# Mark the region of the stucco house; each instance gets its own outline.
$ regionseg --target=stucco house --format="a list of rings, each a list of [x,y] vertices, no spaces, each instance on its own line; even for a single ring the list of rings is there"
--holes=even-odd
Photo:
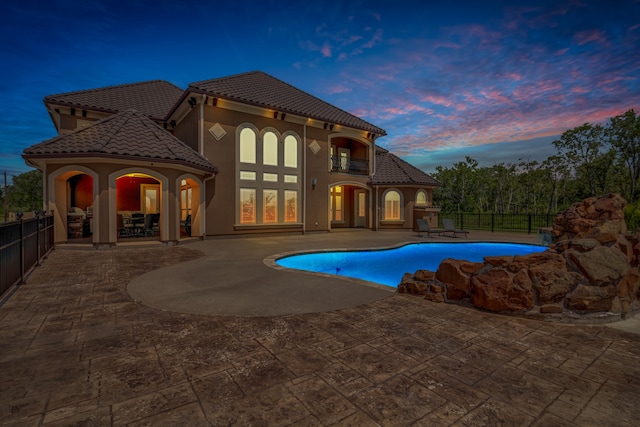
[[[81,237],[98,247],[109,246],[138,235],[150,236],[168,244],[175,244],[184,238],[259,233],[330,231],[337,228],[358,227],[376,230],[388,228],[413,229],[415,217],[428,217],[435,227],[439,208],[432,206],[432,190],[440,184],[435,179],[376,144],[376,139],[387,134],[384,130],[265,73],[256,71],[192,83],[185,90],[165,81],[149,81],[46,96],[44,102],[59,136],[24,149],[23,157],[27,164],[44,171],[44,209],[55,214],[55,242],[71,242]]]

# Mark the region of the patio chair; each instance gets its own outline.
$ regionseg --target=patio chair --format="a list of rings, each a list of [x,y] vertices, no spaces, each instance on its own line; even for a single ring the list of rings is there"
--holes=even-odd
[[[442,223],[443,221],[443,234],[450,233],[452,234],[452,237],[457,237],[458,234],[463,234],[466,239],[469,232],[466,230],[460,229],[456,229],[452,219],[447,219],[443,218]]]
[[[139,235],[142,236],[153,236],[153,223],[155,218],[155,214],[146,214],[144,217],[144,223],[143,228],[139,230]]]
[[[427,233],[427,237],[430,237],[431,234],[436,234],[440,237],[444,230],[438,229],[431,229],[427,220],[425,219],[416,219],[416,221],[418,228],[418,237],[421,237],[421,233]]]
[[[188,216],[187,214],[185,221],[182,221],[181,224],[181,228],[182,226],[184,230],[186,235],[190,236],[191,234],[191,230],[192,218],[190,214]]]
[[[159,229],[160,213],[155,213],[157,214],[153,214],[152,227],[152,231],[153,235],[159,235],[160,230]]]
[[[133,237],[132,229],[131,224],[127,224],[130,226],[128,228],[126,223],[125,225],[124,219],[122,214],[117,214],[117,223],[118,237]]]

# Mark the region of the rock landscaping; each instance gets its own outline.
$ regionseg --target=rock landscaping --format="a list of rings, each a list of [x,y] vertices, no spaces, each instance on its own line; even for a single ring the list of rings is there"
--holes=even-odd
[[[610,194],[596,198],[589,198],[577,203],[556,217],[554,227],[550,232],[553,242],[545,252],[521,256],[485,257],[482,263],[451,259],[444,260],[435,272],[424,270],[405,274],[397,292],[421,295],[429,301],[468,304],[495,312],[519,314],[563,321],[616,321],[640,309],[640,233],[628,233],[624,217],[626,202],[620,195]]]

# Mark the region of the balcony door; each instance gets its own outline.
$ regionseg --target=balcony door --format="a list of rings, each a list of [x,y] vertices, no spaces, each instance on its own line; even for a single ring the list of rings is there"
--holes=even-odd
[[[350,149],[346,148],[338,148],[340,170],[344,172],[348,172],[349,171]]]

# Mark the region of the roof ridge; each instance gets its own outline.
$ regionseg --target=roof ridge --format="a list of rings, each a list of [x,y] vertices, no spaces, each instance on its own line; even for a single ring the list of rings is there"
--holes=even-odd
[[[59,93],[45,96],[44,100],[52,99],[56,97],[74,95],[82,93],[88,93],[101,92],[117,88],[123,88],[142,85],[142,84],[157,83],[166,83],[178,89],[182,90],[181,88],[170,82],[165,80],[159,79],[153,79],[155,80],[150,80],[114,85],[93,88],[73,91]]]
[[[190,83],[187,90],[192,89],[204,90],[207,91],[207,89],[201,89],[199,86],[213,82],[220,82],[252,75],[263,76],[273,80],[301,94],[309,97],[323,104],[323,107],[327,107],[358,120],[364,123],[371,128],[377,129],[385,134],[384,130],[361,118],[341,108],[336,106],[321,98],[267,73],[259,70],[253,70],[255,71],[246,72],[223,77],[199,81]],[[301,115],[302,113],[293,109],[265,103],[256,102],[256,105],[265,105],[273,107],[287,113]],[[240,100],[240,98],[232,96],[228,96],[232,99]],[[334,123],[345,124],[339,122]]]
[[[251,71],[235,74],[230,75],[216,78],[207,79],[189,83],[187,89],[190,87],[195,87],[195,85],[212,81],[216,81],[227,80],[233,78],[249,75],[254,74],[259,74],[261,73],[267,75],[269,75],[259,70],[254,70],[252,71]]]

